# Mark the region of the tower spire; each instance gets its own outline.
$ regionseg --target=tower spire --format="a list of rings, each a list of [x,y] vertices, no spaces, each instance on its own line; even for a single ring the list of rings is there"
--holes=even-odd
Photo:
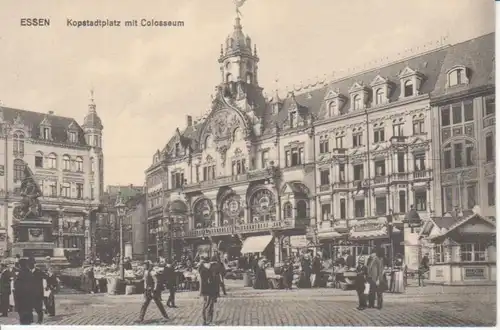
[[[95,113],[96,111],[96,106],[94,98],[94,90],[92,87],[90,90],[90,99],[89,108],[89,112],[91,112]]]

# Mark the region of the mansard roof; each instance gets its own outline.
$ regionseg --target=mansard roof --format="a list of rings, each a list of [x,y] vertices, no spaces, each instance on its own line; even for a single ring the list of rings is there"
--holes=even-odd
[[[3,116],[3,121],[13,123],[18,120],[31,129],[31,139],[41,139],[40,125],[48,116],[50,123],[52,142],[67,143],[70,141],[67,133],[69,128],[78,132],[78,139],[79,137],[78,145],[83,146],[87,146],[84,136],[83,129],[76,122],[73,118],[31,111],[12,108],[1,106],[0,109],[1,116]]]

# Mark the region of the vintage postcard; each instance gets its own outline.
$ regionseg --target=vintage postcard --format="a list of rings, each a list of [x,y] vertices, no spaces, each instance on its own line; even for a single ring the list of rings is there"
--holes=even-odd
[[[421,0],[417,1],[291,0],[113,0],[1,1],[0,7],[0,325],[322,326],[496,326],[496,213],[495,2],[491,0]]]

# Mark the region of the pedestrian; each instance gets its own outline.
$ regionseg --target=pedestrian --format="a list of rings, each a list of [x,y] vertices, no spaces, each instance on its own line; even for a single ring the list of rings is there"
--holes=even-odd
[[[426,274],[429,270],[429,259],[428,254],[427,252],[423,258],[422,257],[418,271],[418,285],[423,287],[424,285],[425,287],[424,280]]]
[[[140,311],[140,314],[138,322],[143,322],[147,309],[152,299],[154,301],[161,313],[164,319],[168,320],[169,318],[165,309],[161,302],[162,282],[159,278],[158,274],[153,271],[153,264],[149,261],[144,262],[144,301]]]
[[[318,286],[318,285],[320,281],[319,279],[321,276],[322,263],[319,254],[317,254],[314,258],[312,262],[311,273],[310,277],[311,285],[313,288]]]
[[[36,267],[35,259],[31,256],[28,261],[28,269],[32,272],[33,276],[33,293],[32,291],[33,298],[32,303],[33,301],[33,308],[37,314],[37,323],[42,325],[44,313],[43,309],[44,297],[44,287],[43,283],[47,277],[45,273]]]
[[[200,294],[203,298],[203,310],[202,308],[203,325],[208,325],[213,322],[214,306],[217,301],[219,294],[219,289],[220,285],[219,282],[220,276],[218,272],[217,265],[217,261],[213,262],[210,262],[208,257],[203,257],[201,264],[199,268],[200,284]]]
[[[382,260],[380,256],[380,249],[376,248],[372,250],[369,263],[367,266],[367,281],[370,286],[370,290],[368,296],[368,308],[375,308],[375,297],[377,301],[377,308],[382,310],[383,300],[383,293],[385,284],[384,281],[384,266]]]
[[[55,299],[54,292],[57,287],[57,279],[51,268],[49,268],[44,281],[44,298],[45,312],[50,316],[55,316]]]
[[[20,259],[18,263],[19,268],[18,274],[15,279],[15,285],[14,283],[15,291],[14,290],[15,297],[16,309],[19,315],[19,319],[20,325],[29,325],[33,323],[33,302],[35,297],[33,287],[34,279],[34,275],[28,268],[28,260],[24,259]]]
[[[358,298],[358,305],[357,310],[363,310],[367,307],[366,304],[367,297],[366,286],[369,290],[369,285],[367,282],[367,267],[365,266],[365,262],[364,257],[360,256],[358,260],[358,266],[356,270],[357,273],[355,281],[355,287],[357,292]]]
[[[294,275],[293,271],[294,269],[293,262],[291,259],[286,262],[284,269],[284,280],[285,288],[286,290],[290,290],[292,289],[293,279],[293,275]]]
[[[0,317],[7,317],[10,307],[11,283],[11,274],[6,264],[1,262],[0,267]]]
[[[172,262],[168,262],[164,267],[163,273],[164,281],[166,288],[169,292],[169,296],[166,303],[166,306],[172,308],[177,308],[176,304],[175,303],[175,297],[177,286],[177,275],[174,268]]]
[[[225,296],[226,295],[227,295],[225,284],[224,279],[225,281],[226,269],[223,262],[218,258],[216,259],[217,262],[218,270],[220,278],[220,288]]]

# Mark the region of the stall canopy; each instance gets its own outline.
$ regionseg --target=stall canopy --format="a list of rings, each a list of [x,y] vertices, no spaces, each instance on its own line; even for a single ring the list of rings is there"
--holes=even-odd
[[[242,249],[241,250],[241,254],[252,253],[262,253],[266,248],[269,244],[273,238],[272,235],[266,235],[264,236],[256,236],[248,237],[243,243]]]

